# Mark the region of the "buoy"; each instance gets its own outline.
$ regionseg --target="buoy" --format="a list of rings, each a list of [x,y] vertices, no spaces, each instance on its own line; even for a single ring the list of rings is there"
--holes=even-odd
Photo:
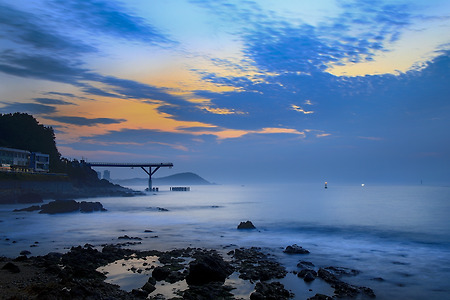
[[[325,184],[324,188],[327,189],[327,182],[325,182]]]

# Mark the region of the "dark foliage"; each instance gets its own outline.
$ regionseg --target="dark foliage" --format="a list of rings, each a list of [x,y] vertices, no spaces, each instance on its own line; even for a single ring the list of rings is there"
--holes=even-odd
[[[65,158],[62,158],[56,146],[55,135],[52,127],[47,127],[42,125],[31,115],[19,112],[12,114],[0,114],[0,147],[5,147],[26,150],[32,152],[39,152],[50,155],[50,172],[59,173],[67,173],[74,185],[94,185],[98,186],[99,182],[96,172],[82,162],[76,161],[71,161]]]
[[[61,155],[57,149],[55,141],[55,135],[52,127],[47,127],[42,125],[31,115],[19,112],[12,114],[0,114],[0,147],[5,147],[26,150],[32,152],[39,152],[50,155],[50,172],[62,172]]]

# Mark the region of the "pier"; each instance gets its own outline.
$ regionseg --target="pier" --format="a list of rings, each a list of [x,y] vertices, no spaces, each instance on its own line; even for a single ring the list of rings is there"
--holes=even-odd
[[[93,167],[131,167],[129,168],[139,167],[149,176],[148,187],[150,192],[152,189],[152,175],[162,167],[167,167],[171,168],[173,167],[173,163],[113,163],[93,162],[85,162],[86,165]]]

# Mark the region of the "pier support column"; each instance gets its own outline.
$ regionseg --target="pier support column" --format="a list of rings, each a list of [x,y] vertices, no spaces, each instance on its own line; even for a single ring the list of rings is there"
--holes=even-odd
[[[140,167],[148,174],[149,177],[148,186],[150,192],[152,189],[152,176],[158,169],[159,171],[160,166],[159,166],[157,167],[152,171],[152,166],[151,168],[150,166],[148,172],[144,167]]]

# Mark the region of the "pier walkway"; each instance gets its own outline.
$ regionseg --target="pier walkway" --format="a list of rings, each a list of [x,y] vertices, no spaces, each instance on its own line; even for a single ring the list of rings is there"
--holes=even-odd
[[[151,192],[152,188],[152,175],[158,170],[162,167],[167,167],[171,168],[173,167],[173,163],[115,163],[93,162],[85,162],[87,166],[88,165],[92,167],[131,167],[129,168],[140,167],[149,177],[149,189]]]

